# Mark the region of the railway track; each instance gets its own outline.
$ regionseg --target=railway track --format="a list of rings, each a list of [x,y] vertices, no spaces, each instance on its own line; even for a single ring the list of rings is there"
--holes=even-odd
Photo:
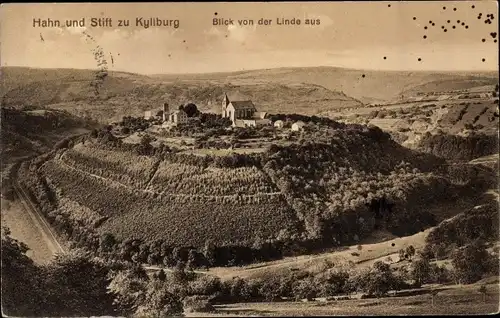
[[[41,213],[38,209],[33,203],[24,189],[15,181],[14,184],[14,190],[17,196],[28,214],[40,231],[40,232],[47,243],[49,248],[54,254],[67,252],[63,246],[58,240],[52,229]]]

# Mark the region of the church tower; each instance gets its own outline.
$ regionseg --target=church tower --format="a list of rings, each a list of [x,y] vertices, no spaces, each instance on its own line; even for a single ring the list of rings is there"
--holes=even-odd
[[[227,117],[226,110],[226,109],[230,102],[228,97],[226,93],[225,92],[224,97],[222,103],[222,116],[223,118]]]
[[[169,107],[168,103],[164,103],[163,106],[163,122],[167,121],[169,114]]]

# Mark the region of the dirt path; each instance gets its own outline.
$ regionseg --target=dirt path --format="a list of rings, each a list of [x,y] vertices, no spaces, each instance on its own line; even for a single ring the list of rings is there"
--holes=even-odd
[[[2,199],[2,207],[1,212],[2,224],[8,227],[11,231],[12,237],[28,245],[30,249],[26,254],[38,264],[48,264],[56,253],[65,253],[65,250],[59,242],[46,221],[29,199],[23,189],[16,184],[14,189],[18,198],[14,201],[10,201]]]
[[[2,198],[1,217],[2,226],[8,227],[11,232],[11,237],[25,243],[29,249],[26,254],[38,264],[47,264],[52,258],[55,252],[52,245],[46,240],[37,224],[25,209],[25,208],[19,200],[12,201]]]
[[[63,253],[66,251],[62,244],[58,241],[56,236],[48,223],[35,205],[32,203],[24,189],[16,182],[14,188],[19,199],[25,210],[29,215],[40,231],[45,241],[49,244],[50,250],[54,253]]]

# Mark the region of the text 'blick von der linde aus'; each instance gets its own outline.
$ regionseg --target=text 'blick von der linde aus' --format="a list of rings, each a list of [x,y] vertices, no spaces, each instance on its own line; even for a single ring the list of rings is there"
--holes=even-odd
[[[283,18],[269,19],[265,18],[253,19],[243,19],[221,18],[213,18],[212,25],[217,26],[227,26],[232,25],[245,26],[260,25],[267,26],[271,25],[286,26],[296,26],[305,25],[318,26],[322,23],[320,19],[310,19],[288,18]]]

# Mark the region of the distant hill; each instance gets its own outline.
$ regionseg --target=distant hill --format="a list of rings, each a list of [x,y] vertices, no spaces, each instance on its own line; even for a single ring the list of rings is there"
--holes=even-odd
[[[239,83],[261,81],[283,83],[305,83],[323,86],[327,89],[342,92],[365,103],[381,103],[398,99],[400,95],[411,90],[412,93],[431,90],[446,91],[467,88],[498,83],[498,74],[494,72],[426,72],[361,70],[332,67],[302,67],[300,68],[283,68],[243,71],[228,73],[195,74],[177,75],[156,75],[156,77],[166,80],[219,80],[223,79],[234,84]]]
[[[101,80],[97,70],[57,69],[38,69],[19,67],[2,67],[3,84],[1,88],[2,104],[13,106],[48,106],[69,111],[75,115],[89,117],[103,122],[116,121],[126,115],[139,116],[147,109],[156,108],[167,100],[172,106],[192,102],[205,111],[218,111],[223,92],[237,91],[253,100],[259,110],[277,113],[299,113],[311,115],[340,108],[360,107],[364,103],[383,103],[401,99],[402,95],[477,88],[489,86],[498,82],[498,75],[492,72],[478,73],[447,73],[359,70],[329,67],[283,68],[220,73],[145,75],[121,72],[109,72],[105,78]],[[92,84],[103,82],[96,95]]]
[[[462,78],[456,79],[445,79],[435,80],[415,86],[405,90],[401,93],[402,95],[413,96],[419,93],[446,92],[462,90],[468,90],[490,92],[494,90],[494,85],[498,83],[498,78],[492,77],[481,77],[465,76]]]
[[[230,83],[223,81],[206,80],[200,81],[185,81],[172,78],[149,77],[142,75],[117,72],[111,72],[103,79],[97,95],[91,84],[99,82],[97,71],[86,70],[13,68],[1,68],[4,75],[4,84],[2,88],[2,104],[15,107],[26,106],[50,106],[51,108],[62,109],[79,116],[91,118],[104,122],[118,120],[127,115],[142,116],[144,109],[159,108],[164,101],[176,106],[192,102],[197,104],[200,109],[207,111],[218,111],[224,92],[238,92],[253,100],[259,110],[277,113],[300,113],[312,115],[327,109],[361,106],[362,103],[340,92],[329,90],[319,85],[299,83],[279,83],[256,81],[241,83]]]

